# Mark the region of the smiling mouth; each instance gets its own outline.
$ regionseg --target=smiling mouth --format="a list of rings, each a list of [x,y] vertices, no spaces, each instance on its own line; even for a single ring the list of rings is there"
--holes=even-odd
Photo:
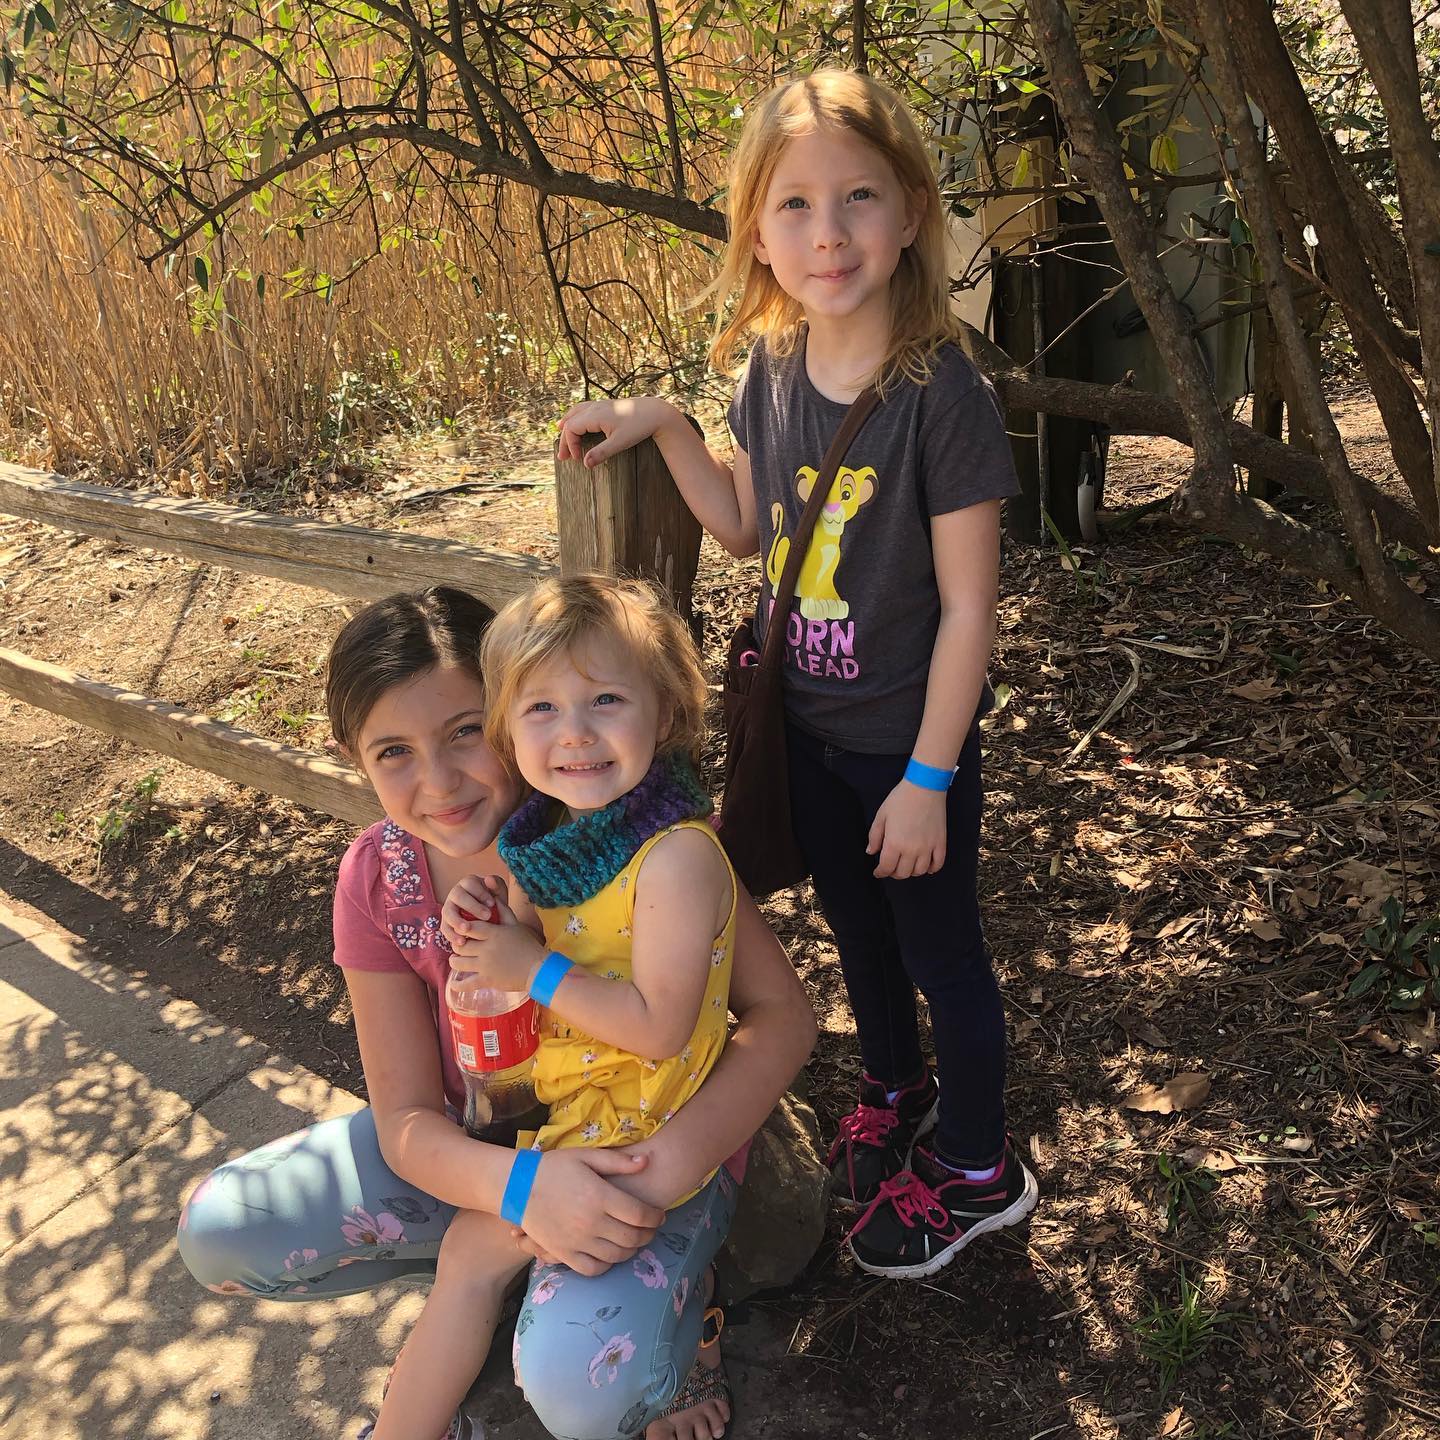
[[[606,761],[564,765],[555,767],[558,772],[565,775],[574,775],[581,776],[599,773],[611,768],[613,762]]]
[[[444,825],[453,825],[465,823],[480,806],[481,801],[477,800],[466,805],[456,807],[440,812],[431,812],[427,818]]]
[[[858,270],[858,266],[844,270],[818,273],[815,278],[822,281],[837,282],[848,278]]]

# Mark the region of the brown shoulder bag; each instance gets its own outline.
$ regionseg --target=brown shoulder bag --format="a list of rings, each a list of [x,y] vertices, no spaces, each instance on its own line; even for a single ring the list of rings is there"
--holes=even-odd
[[[735,870],[752,895],[762,897],[801,882],[809,872],[793,832],[790,809],[782,676],[785,632],[799,574],[817,519],[851,444],[880,400],[877,392],[870,387],[853,401],[827,451],[790,546],[769,617],[763,647],[757,643],[753,621],[747,618],[737,626],[729,646],[723,692],[723,709],[727,738],[724,794],[718,829]]]

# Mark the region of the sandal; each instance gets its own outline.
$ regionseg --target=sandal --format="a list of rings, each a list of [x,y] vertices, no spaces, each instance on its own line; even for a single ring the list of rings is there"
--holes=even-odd
[[[654,1419],[663,1419],[712,1400],[724,1400],[729,1408],[730,1416],[722,1432],[721,1440],[726,1440],[734,1423],[735,1411],[731,1388],[723,1357],[715,1368],[703,1364],[698,1356],[672,1402]],[[725,1316],[722,1308],[713,1305],[707,1308],[702,1323],[701,1350],[708,1349],[717,1343],[724,1328]]]

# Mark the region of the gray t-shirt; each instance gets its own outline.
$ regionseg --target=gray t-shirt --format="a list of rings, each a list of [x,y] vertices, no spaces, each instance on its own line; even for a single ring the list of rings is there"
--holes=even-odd
[[[801,728],[846,749],[869,753],[908,753],[918,733],[941,608],[931,551],[929,518],[1020,491],[1002,416],[990,384],[958,348],[948,344],[937,355],[929,384],[898,383],[873,413],[850,448],[812,537],[787,625],[785,688],[787,715]],[[762,637],[788,547],[825,452],[848,407],[818,393],[805,371],[803,338],[789,357],[776,358],[758,341],[727,415],[737,444],[750,458],[764,571],[755,627]]]

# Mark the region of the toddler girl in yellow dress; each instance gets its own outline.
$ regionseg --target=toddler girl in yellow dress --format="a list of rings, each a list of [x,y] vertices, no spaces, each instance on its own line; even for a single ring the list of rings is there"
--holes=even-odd
[[[498,848],[522,894],[511,888],[509,909],[519,926],[464,921],[459,912],[487,908],[493,896],[478,876],[457,885],[441,917],[463,966],[475,963],[498,978],[497,950],[519,989],[528,987],[546,1006],[534,1074],[537,1098],[551,1108],[548,1123],[526,1141],[535,1149],[627,1145],[653,1134],[699,1089],[726,1041],[736,878],[706,816],[712,806],[693,769],[707,692],[685,624],[664,599],[642,583],[587,576],[542,584],[504,610],[488,630],[482,653],[490,744],[535,791],[502,831]],[[541,946],[527,925],[538,921],[546,942]]]

